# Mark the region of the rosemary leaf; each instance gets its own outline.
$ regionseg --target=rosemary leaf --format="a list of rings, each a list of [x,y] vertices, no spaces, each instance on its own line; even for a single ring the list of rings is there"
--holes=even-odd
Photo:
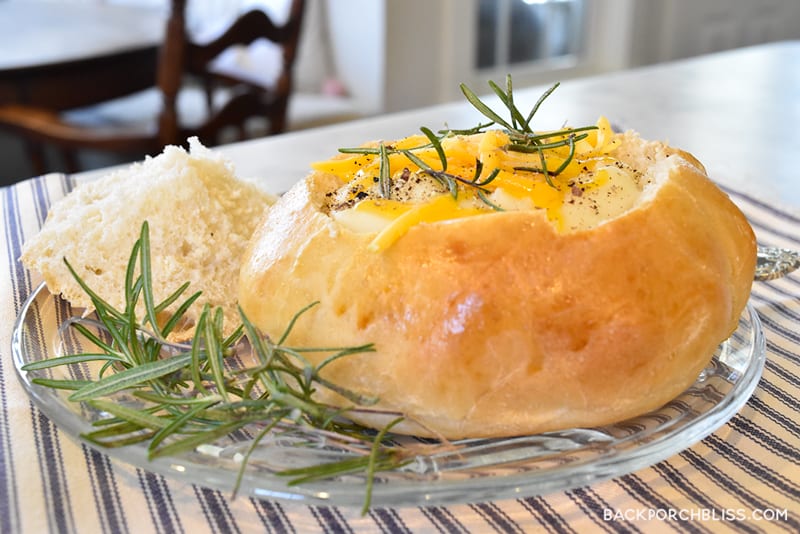
[[[491,208],[495,211],[501,212],[506,210],[491,201],[483,190],[479,189],[477,193],[480,199]]]
[[[162,360],[146,363],[124,370],[98,381],[85,385],[68,398],[72,401],[84,401],[110,395],[126,389],[140,386],[150,380],[158,378],[186,367],[191,361],[191,354],[181,354]]]
[[[346,458],[346,459],[318,465],[282,470],[275,473],[280,476],[292,477],[287,484],[292,486],[342,475],[363,472],[369,465],[371,459],[367,456],[362,457]]]
[[[137,331],[137,319],[135,306],[129,306],[126,308],[127,314],[127,322],[120,326],[117,336],[126,338],[124,341],[118,343],[128,348],[132,361],[140,363],[151,361],[144,348]],[[112,336],[115,334],[112,331]]]
[[[124,362],[125,360],[115,355],[111,355],[106,353],[80,353],[82,354],[67,355],[28,363],[21,367],[22,370],[27,371],[46,369],[64,365],[68,365],[93,361],[102,361],[109,360],[119,362]]]
[[[179,431],[185,424],[193,419],[200,413],[220,400],[207,401],[207,400],[188,410],[182,415],[173,419],[167,424],[161,427],[151,438],[148,448],[148,451],[151,455],[165,439]]]
[[[373,155],[377,155],[381,152],[378,148],[366,147],[353,147],[349,148],[339,148],[338,152],[345,154],[350,154]]]
[[[156,314],[163,312],[181,296],[190,285],[190,282],[185,282],[176,290],[163,301],[155,306],[154,311],[155,309]],[[200,292],[197,293],[199,296]]]
[[[544,176],[545,180],[551,187],[556,188],[556,187],[548,171],[547,166],[546,158],[544,154],[544,149],[540,147],[537,151],[539,155],[540,159],[541,167],[541,171]]]
[[[202,338],[199,334],[204,332],[208,314],[208,308],[205,306],[202,312],[198,319],[195,332],[199,333],[193,337],[190,354],[191,358],[190,374],[196,389],[204,395],[208,395],[208,390],[205,386],[203,378],[201,375],[201,351]]]
[[[492,126],[495,124],[493,120],[492,122],[478,124],[478,125],[472,128],[466,129],[451,129],[439,130],[438,134],[445,135],[449,134],[456,135],[471,135],[479,133]]]
[[[245,453],[244,457],[238,470],[232,493],[234,499],[237,495],[239,490],[245,473],[246,467],[253,452],[258,446],[265,436],[275,428],[278,424],[279,420],[275,419],[258,432],[249,445]]]
[[[482,187],[490,183],[498,176],[500,172],[500,168],[495,168],[489,175],[487,178],[479,182],[478,179],[480,174],[480,170],[476,169],[476,174],[471,183],[473,185],[479,189],[479,192]]]
[[[106,352],[107,355],[117,357],[122,360],[129,362],[131,362],[130,358],[125,356],[123,352],[117,350],[79,322],[70,321],[69,325],[80,333],[98,348]]]
[[[142,363],[137,357],[133,348],[129,346],[127,337],[125,332],[120,330],[118,324],[127,324],[127,318],[123,316],[118,316],[118,312],[114,309],[100,301],[95,302],[96,307],[95,312],[99,320],[105,327],[107,332],[111,337],[114,344],[112,350],[119,350],[131,364]]]
[[[95,408],[113,415],[118,418],[124,421],[143,428],[147,428],[155,430],[161,429],[169,424],[164,418],[152,415],[142,410],[135,409],[113,402],[102,400],[93,400],[89,403]]]
[[[564,171],[574,158],[575,152],[575,141],[578,139],[573,135],[569,135],[569,144],[570,150],[566,159],[562,163],[553,173],[554,175],[558,176]]]
[[[319,304],[319,301],[314,301],[300,310],[294,314],[277,343],[278,345],[282,345],[286,340],[290,334],[296,323],[299,318],[309,310]],[[245,319],[243,324],[247,327],[248,323],[252,327],[252,323]],[[244,315],[240,308],[240,313],[244,319]],[[254,329],[252,333],[255,333]]]
[[[163,337],[167,337],[182,320],[186,312],[197,299],[201,296],[201,292],[196,292],[188,298],[180,305],[172,316],[167,320],[162,329],[161,334]],[[177,291],[156,308],[156,313],[159,313],[177,299],[189,285],[188,282]]]
[[[505,93],[494,81],[489,81],[489,85],[495,93],[500,99],[510,112],[512,121],[512,130],[518,130],[520,129],[525,132],[531,132],[528,123],[514,103],[511,77],[507,76],[506,84],[507,88]]]
[[[117,311],[98,295],[83,281],[66,258],[62,259],[73,277],[93,303],[96,309],[99,307],[110,311],[116,319],[123,320],[124,318],[123,314]]]
[[[443,147],[440,140],[429,128],[425,127],[421,127],[421,130],[423,133],[429,140],[431,144],[435,149],[440,160],[443,172],[447,170],[448,161]]]
[[[141,244],[139,253],[140,263],[140,276],[142,277],[143,289],[143,297],[147,318],[153,330],[158,337],[162,337],[155,309],[155,301],[152,289],[152,275],[150,267],[151,263],[150,258],[149,235],[149,229],[147,221],[144,221],[141,228],[139,240]]]
[[[382,141],[379,146],[380,167],[379,172],[379,181],[381,196],[385,199],[390,199],[391,197],[392,181],[388,153],[385,145]]]
[[[565,139],[549,143],[542,143],[534,145],[518,144],[508,144],[508,150],[517,152],[536,153],[541,150],[545,150],[567,146],[574,145],[575,142],[588,137],[588,134],[583,134],[576,136],[570,133]]]
[[[338,351],[321,362],[314,371],[317,373],[324,368],[324,367],[337,360],[347,356],[368,352],[375,352],[374,344],[369,344],[346,348]]]
[[[209,314],[209,305],[206,303],[203,314],[206,314],[205,327],[202,333],[208,355],[208,359],[217,392],[222,396],[225,402],[229,402],[229,395],[226,387],[225,372],[223,357],[219,336],[218,320],[211,318]],[[218,309],[220,315],[222,310]]]
[[[526,124],[530,124],[531,121],[543,102],[559,87],[560,83],[561,82],[557,82],[543,93],[539,98],[531,110],[526,120]]]
[[[510,130],[514,130],[515,128],[501,117],[482,101],[480,99],[475,93],[464,84],[460,84],[461,90],[467,100],[480,112],[495,123],[500,125]]]
[[[106,448],[120,448],[144,442],[152,438],[156,431],[140,431],[135,433],[127,433],[111,434],[111,437],[118,436],[124,436],[116,439],[104,439],[100,437],[95,432],[91,433],[81,434],[82,438],[96,445]]]
[[[370,506],[373,485],[376,472],[379,468],[379,460],[387,461],[387,453],[381,450],[381,445],[386,435],[390,429],[404,420],[401,416],[392,421],[382,429],[375,438],[370,452],[367,470],[367,495],[361,512],[365,514],[368,510]]]
[[[420,158],[409,150],[405,149],[400,151],[413,163],[419,167],[422,172],[424,172],[437,180],[442,186],[447,187],[451,195],[454,199],[458,197],[458,187],[457,182],[454,176],[443,171],[436,171]]]
[[[54,389],[73,390],[78,390],[93,383],[91,381],[81,380],[67,380],[51,379],[40,377],[31,379],[32,383]]]
[[[168,405],[172,404],[185,406],[201,404],[212,404],[217,403],[223,400],[221,396],[216,394],[211,394],[199,397],[171,396],[159,394],[148,391],[134,391],[133,394],[137,398],[157,404]]]
[[[125,283],[125,295],[126,303],[132,303],[138,301],[137,285],[140,289],[142,283],[140,279],[135,278],[136,262],[142,241],[138,240],[134,244],[129,259],[126,270]]]
[[[229,336],[222,341],[224,347],[228,348],[234,345],[242,337],[244,329],[241,323]],[[220,324],[220,329],[222,328]]]
[[[194,451],[198,446],[215,442],[218,439],[226,436],[250,423],[258,421],[259,417],[252,417],[232,421],[228,423],[209,427],[205,430],[192,434],[186,437],[179,438],[160,448],[149,451],[148,457],[152,459],[160,457],[173,456],[186,452]]]

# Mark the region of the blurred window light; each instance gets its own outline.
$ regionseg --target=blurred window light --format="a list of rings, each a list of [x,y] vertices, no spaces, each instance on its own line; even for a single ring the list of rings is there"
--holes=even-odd
[[[479,0],[477,22],[477,47],[475,64],[478,69],[493,69],[505,66],[542,62],[578,56],[582,50],[585,24],[585,0]]]

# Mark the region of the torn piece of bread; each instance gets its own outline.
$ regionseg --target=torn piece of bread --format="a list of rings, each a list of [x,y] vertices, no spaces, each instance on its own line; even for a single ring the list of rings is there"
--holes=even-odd
[[[174,341],[192,336],[192,323],[198,319],[205,301],[224,310],[226,331],[230,331],[239,324],[236,299],[236,287],[241,256],[255,226],[274,198],[254,185],[236,178],[230,162],[191,138],[189,151],[170,145],[159,155],[80,186],[51,207],[40,233],[25,243],[21,260],[26,267],[42,274],[50,292],[61,295],[75,306],[91,308],[91,301],[69,272],[63,260],[67,259],[84,281],[103,298],[118,309],[123,309],[126,266],[145,219],[149,224],[153,289],[157,302],[164,299],[186,282],[191,284],[185,296],[201,290],[203,295],[188,313],[186,324],[170,336]]]

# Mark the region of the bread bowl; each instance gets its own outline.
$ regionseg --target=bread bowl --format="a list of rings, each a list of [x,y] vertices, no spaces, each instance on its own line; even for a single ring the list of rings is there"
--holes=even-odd
[[[239,303],[246,316],[267,335],[277,336],[300,308],[318,301],[293,327],[287,343],[300,346],[346,346],[373,342],[376,352],[342,358],[326,366],[322,375],[339,385],[379,400],[374,412],[353,413],[357,421],[378,428],[400,413],[405,420],[392,431],[453,439],[510,436],[612,423],[654,410],[683,392],[707,365],[716,346],[734,331],[749,296],[755,265],[755,238],[747,220],[692,155],[663,143],[645,141],[633,132],[615,133],[603,117],[594,128],[545,132],[527,153],[511,149],[516,133],[498,127],[471,134],[447,133],[437,141],[428,133],[393,142],[372,142],[359,151],[316,164],[313,171],[287,193],[264,215],[243,257],[239,283]],[[337,405],[351,405],[333,391],[319,390],[318,399]]]

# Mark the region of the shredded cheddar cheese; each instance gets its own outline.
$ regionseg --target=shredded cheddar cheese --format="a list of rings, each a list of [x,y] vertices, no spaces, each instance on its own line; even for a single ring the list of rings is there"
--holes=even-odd
[[[537,149],[535,144],[523,150],[514,144],[507,131],[495,129],[469,135],[448,135],[439,142],[447,160],[444,166],[437,149],[425,135],[415,135],[385,145],[390,177],[390,198],[381,197],[381,161],[378,150],[341,157],[312,164],[314,170],[334,174],[342,184],[340,189],[329,194],[328,210],[338,222],[352,231],[375,234],[369,248],[378,251],[387,248],[415,225],[484,214],[497,210],[542,210],[550,222],[560,231],[577,229],[597,223],[610,214],[599,205],[614,204],[609,210],[616,212],[630,208],[632,195],[640,190],[637,173],[612,156],[620,141],[606,117],[600,117],[595,128],[576,135],[568,130],[561,130],[550,135],[537,133],[546,149]],[[457,190],[447,184],[443,177],[457,177]],[[615,194],[622,202],[610,203],[601,199]],[[403,151],[412,152],[416,159],[409,158]]]

